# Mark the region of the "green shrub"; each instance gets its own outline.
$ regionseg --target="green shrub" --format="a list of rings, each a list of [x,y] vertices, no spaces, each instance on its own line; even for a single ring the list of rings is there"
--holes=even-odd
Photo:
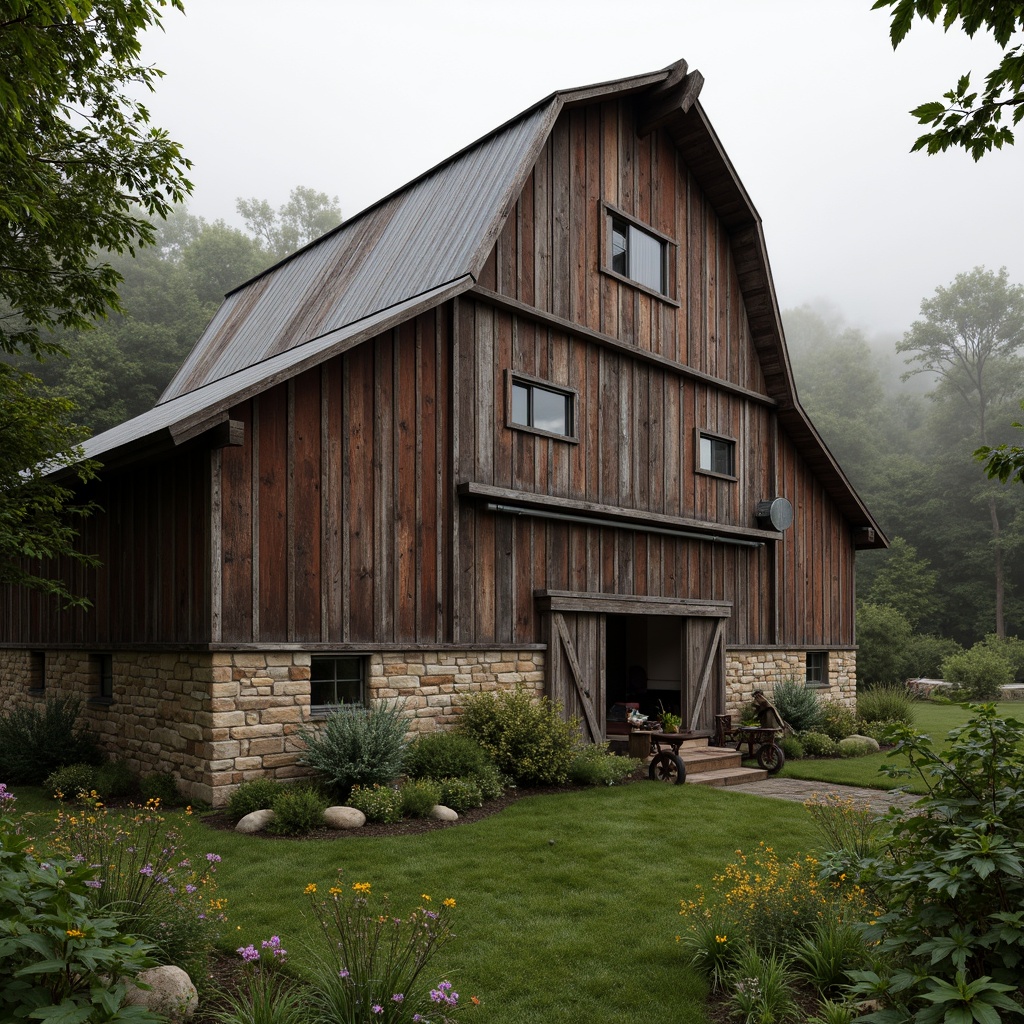
[[[80,792],[89,793],[95,786],[96,767],[89,764],[76,764],[65,766],[54,771],[45,780],[44,787],[55,799],[64,800],[75,800]]]
[[[137,775],[123,759],[107,760],[96,769],[94,786],[103,799],[120,799],[136,795],[139,788],[139,780]]]
[[[875,746],[868,739],[850,736],[843,739],[838,742],[838,752],[841,757],[848,758],[860,757],[875,752]]]
[[[803,745],[806,757],[835,757],[838,753],[837,744],[832,738],[823,733],[813,732],[807,732],[800,735],[800,740]]]
[[[903,725],[906,723],[888,721],[866,722],[862,721],[858,723],[858,732],[862,735],[867,736],[875,740],[881,744],[887,744],[891,741],[890,737],[894,729]]]
[[[524,688],[511,691],[497,691],[472,694],[467,699],[460,719],[459,730],[472,737],[491,754],[499,770],[519,785],[547,785],[564,783],[568,778],[579,737],[579,727],[576,719],[566,721],[562,716],[562,708],[545,697],[535,701]]]
[[[816,729],[821,719],[821,707],[816,691],[807,688],[803,683],[788,678],[777,684],[770,695],[770,699],[784,720],[798,733]]]
[[[43,710],[32,707],[17,707],[0,717],[0,778],[8,784],[42,785],[47,777],[58,768],[79,763],[98,764],[102,758],[93,736],[76,724],[82,704],[77,697],[47,698]]]
[[[987,634],[982,641],[978,642],[975,647],[992,650],[1001,655],[1010,665],[1016,681],[1024,681],[1024,640],[1016,636],[999,637],[995,634]]]
[[[856,613],[856,629],[859,648],[857,654],[857,672],[858,686],[882,683],[889,684],[901,681],[913,672],[907,657],[913,635],[912,627],[906,617],[891,606],[858,602]]]
[[[1002,1020],[999,1008],[1019,1014],[1021,1008],[1006,997],[1020,985],[1020,962],[1024,939],[1019,925],[1024,898],[1024,876],[1019,867],[1024,855],[1024,783],[1019,752],[1024,741],[1024,725],[1014,719],[998,719],[993,705],[977,708],[968,723],[950,732],[947,745],[938,752],[929,738],[902,728],[896,750],[909,768],[886,767],[889,777],[924,779],[929,791],[915,806],[915,814],[890,819],[891,832],[878,851],[867,857],[836,856],[825,868],[851,874],[883,912],[873,918],[864,935],[891,967],[889,978],[877,970],[859,972],[852,994],[859,998],[880,998],[890,1004],[892,1020]],[[929,1008],[942,1005],[942,1016]]]
[[[980,643],[968,650],[952,656],[944,660],[941,667],[942,678],[957,685],[967,699],[977,701],[990,700],[998,697],[1000,688],[1013,682],[1014,672],[1011,663],[1002,651],[991,645]]]
[[[504,794],[506,786],[504,777],[492,762],[472,775],[473,780],[479,787],[484,800],[494,800],[499,798]]]
[[[392,701],[377,700],[368,708],[356,705],[342,705],[328,716],[321,732],[304,729],[299,733],[307,748],[298,762],[313,769],[344,798],[354,786],[364,787],[389,783],[401,775],[406,744],[405,737],[408,723],[403,713],[403,704]]]
[[[786,760],[798,760],[806,756],[804,746],[800,739],[795,736],[786,736],[780,742]]]
[[[383,786],[375,783],[370,786],[353,785],[347,804],[363,812],[369,822],[392,823],[399,821],[402,815],[402,799],[400,791],[389,786]]]
[[[914,634],[910,639],[906,652],[904,671],[901,678],[941,678],[941,664],[946,658],[963,651],[962,646],[953,639],[929,634]]]
[[[900,722],[906,725],[912,724],[915,716],[913,696],[904,684],[878,685],[857,692],[857,717],[862,725],[879,722]]]
[[[448,778],[440,781],[441,789],[439,803],[459,813],[472,808],[480,807],[483,803],[483,798],[480,788],[473,779]]]
[[[825,699],[820,702],[821,717],[817,729],[838,742],[856,732],[857,721],[855,711],[836,699]]]
[[[143,776],[139,781],[139,788],[140,794],[144,801],[158,801],[164,807],[175,807],[184,805],[184,801],[178,789],[175,777],[169,773],[153,773]]]
[[[451,777],[470,777],[494,763],[489,753],[471,737],[460,732],[446,731],[421,735],[410,744],[404,753],[403,772],[410,778],[424,778],[439,779]]]
[[[267,826],[269,832],[281,835],[297,835],[306,833],[323,825],[323,813],[329,803],[319,790],[311,786],[300,784],[281,787],[272,804],[274,816]]]
[[[581,785],[612,785],[631,775],[640,765],[640,760],[621,756],[611,753],[606,744],[591,744],[578,748],[570,769],[570,780]]]
[[[432,779],[412,779],[403,784],[400,791],[401,799],[401,813],[402,817],[423,818],[430,817],[434,807],[442,802],[440,783]]]
[[[230,796],[225,810],[228,816],[237,821],[254,811],[273,808],[276,799],[284,788],[278,780],[270,778],[259,778],[242,783]]]
[[[97,882],[97,869],[88,863],[47,855],[44,861],[32,852],[31,839],[21,833],[7,815],[13,808],[14,796],[0,783],[0,848],[4,851],[0,866],[0,918],[3,922],[3,969],[0,973],[0,1019],[9,1020],[36,1018],[82,1022],[158,1022],[164,1019],[137,1007],[123,1011],[127,982],[141,970],[153,965],[149,947],[128,932],[113,915],[96,913],[90,899],[91,883]]]

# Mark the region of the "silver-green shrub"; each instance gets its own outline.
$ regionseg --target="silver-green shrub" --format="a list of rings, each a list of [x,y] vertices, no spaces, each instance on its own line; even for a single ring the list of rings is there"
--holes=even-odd
[[[804,684],[793,679],[786,679],[776,685],[769,697],[782,717],[797,733],[817,729],[821,720],[821,706],[816,691],[807,688]]]
[[[363,787],[391,782],[402,772],[407,724],[401,703],[377,700],[368,708],[357,705],[342,705],[328,716],[322,730],[303,729],[299,733],[307,748],[298,762],[315,770],[327,784],[345,796],[355,784]]]

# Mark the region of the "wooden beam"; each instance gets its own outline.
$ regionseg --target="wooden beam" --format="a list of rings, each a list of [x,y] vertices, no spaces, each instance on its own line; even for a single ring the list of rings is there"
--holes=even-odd
[[[733,606],[731,602],[599,593],[588,593],[546,590],[537,590],[534,595],[538,608],[544,611],[575,612],[585,612],[601,614],[632,614],[719,618],[724,620],[731,617]]]
[[[673,81],[672,74],[661,87],[651,91],[639,107],[637,132],[642,138],[666,124],[676,116],[686,114],[697,100],[704,83],[703,75],[696,70]]]

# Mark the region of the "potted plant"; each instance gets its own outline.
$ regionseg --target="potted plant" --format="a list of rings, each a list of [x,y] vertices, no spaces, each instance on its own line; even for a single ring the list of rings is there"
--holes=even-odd
[[[659,703],[659,715],[662,726],[662,731],[666,733],[674,733],[678,731],[681,725],[682,720],[680,716],[665,710],[660,701]]]

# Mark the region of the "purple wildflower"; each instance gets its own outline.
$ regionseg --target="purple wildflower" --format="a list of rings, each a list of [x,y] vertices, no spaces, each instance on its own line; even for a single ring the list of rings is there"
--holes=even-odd
[[[397,993],[391,996],[393,1002],[401,1004],[404,1000],[404,994],[400,993]]]
[[[339,972],[339,978],[344,979],[350,977],[350,972],[346,969],[342,968]]]
[[[380,1004],[373,1004],[372,1009],[373,1014],[383,1014],[383,1006]]]
[[[0,806],[9,803],[13,804],[16,800],[15,795],[7,790],[6,784],[0,783]]]
[[[194,894],[197,890],[196,886],[192,884],[186,884],[185,889],[186,893],[190,894]]]
[[[247,964],[261,959],[259,953],[251,943],[248,947],[239,947],[236,951]]]
[[[86,880],[85,885],[91,888],[97,889],[101,888],[103,884],[102,880],[94,879],[90,880]]]
[[[212,853],[208,853],[205,855],[207,861],[211,863],[221,863],[221,858],[218,854]]]

